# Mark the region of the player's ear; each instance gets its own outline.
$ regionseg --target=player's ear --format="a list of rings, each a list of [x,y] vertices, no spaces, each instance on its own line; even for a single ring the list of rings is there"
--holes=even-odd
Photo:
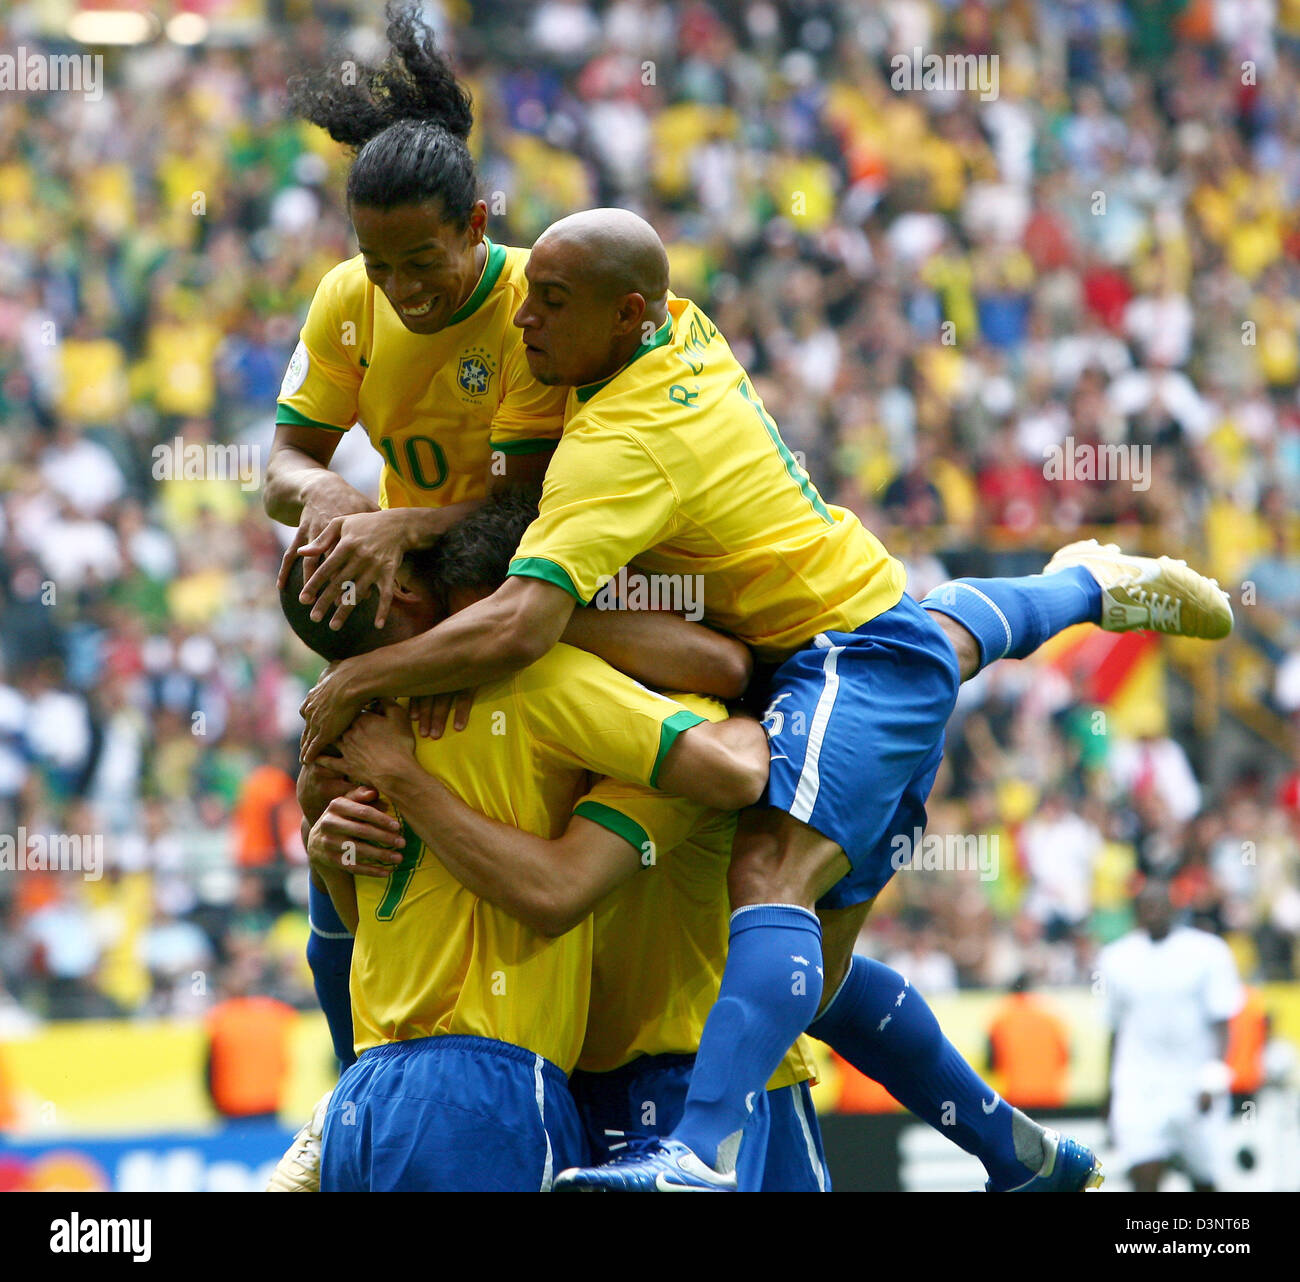
[[[638,293],[629,293],[622,298],[616,313],[616,331],[621,335],[644,330],[646,325],[650,325],[650,336],[653,337],[654,327],[645,317],[647,305],[645,297]],[[642,331],[639,336],[642,342],[648,341]]]
[[[487,206],[485,200],[479,199],[473,206],[469,214],[468,227],[470,243],[476,246],[483,240],[485,234],[487,222]]]

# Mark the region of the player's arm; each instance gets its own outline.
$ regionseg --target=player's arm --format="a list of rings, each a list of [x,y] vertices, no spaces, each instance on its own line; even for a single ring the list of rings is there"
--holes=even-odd
[[[563,835],[549,840],[496,821],[470,808],[441,783],[416,767],[387,777],[383,790],[407,821],[463,886],[545,936],[557,937],[576,927],[610,891],[633,876],[640,866],[640,852],[611,830],[579,816],[572,817]]]
[[[264,509],[272,519],[298,528],[298,543],[309,542],[336,515],[376,511],[376,504],[331,469],[329,464],[345,432],[355,423],[362,373],[341,341],[345,304],[340,300],[340,278],[337,272],[326,275],[315,293],[298,343],[281,386],[276,415],[276,429],[269,456],[263,489]]]
[[[355,883],[330,860],[312,857],[313,832],[331,801],[352,794],[359,797],[372,791],[357,789],[343,776],[316,764],[303,766],[296,783],[297,800],[302,811],[301,836],[310,861],[310,877],[317,887],[328,893],[341,920],[350,933],[355,934],[359,918]]]
[[[430,695],[486,684],[535,663],[559,641],[576,606],[573,595],[542,579],[511,577],[493,594],[450,616],[431,630],[404,641],[341,661],[323,674],[300,708],[306,723],[302,747],[303,761],[313,761],[325,746],[337,739],[366,704],[377,698]]]
[[[568,644],[592,653],[626,674],[656,688],[693,691],[726,699],[740,698],[752,675],[752,657],[747,647],[736,639],[668,612],[587,609],[574,610],[561,639]]]
[[[385,625],[398,569],[406,552],[431,547],[442,534],[482,504],[478,499],[440,507],[397,508],[342,514],[327,522],[311,541],[291,549],[293,554],[320,560],[303,585],[302,599],[313,604],[312,617],[318,621],[330,616],[331,624],[340,628],[358,601],[363,600],[373,585],[379,584],[380,596],[375,619],[376,628]],[[488,495],[512,489],[538,494],[554,447],[534,453],[503,455],[504,470],[490,470],[486,487]],[[285,556],[280,579],[286,579],[292,556]],[[343,591],[351,583],[352,592]]]
[[[1215,1057],[1202,1066],[1200,1077],[1200,1091],[1198,1097],[1198,1110],[1203,1113],[1210,1111],[1216,1096],[1228,1093],[1231,1088],[1232,1074],[1226,1059],[1230,1033],[1230,1020],[1217,1020],[1210,1025],[1215,1053]]]
[[[462,885],[540,933],[553,938],[573,929],[609,893],[639,870],[649,839],[636,822],[597,822],[575,813],[564,833],[550,840],[483,816],[419,766],[410,750],[409,730],[400,708],[390,705],[383,723],[377,716],[362,716],[341,740],[344,764],[351,775],[369,777]],[[343,850],[353,853],[348,871],[367,876],[386,875],[402,858],[390,845],[401,840],[398,822],[377,807],[377,794],[368,804],[351,793],[331,801],[314,837],[313,856],[332,860],[341,876]],[[611,807],[601,804],[592,813],[611,815]]]
[[[548,471],[538,518],[524,536],[506,582],[492,595],[459,612],[423,635],[343,661],[326,674],[308,696],[301,709],[307,723],[302,759],[309,761],[344,730],[371,699],[438,694],[485,684],[532,664],[559,642],[577,604],[593,599],[601,573],[608,575],[660,540],[675,518],[678,502],[669,477],[638,441],[623,434],[598,432],[580,443],[564,438]]]

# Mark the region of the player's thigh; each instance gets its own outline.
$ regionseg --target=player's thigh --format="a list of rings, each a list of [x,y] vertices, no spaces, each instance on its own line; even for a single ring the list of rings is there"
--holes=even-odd
[[[851,871],[847,858],[837,842],[780,810],[759,805],[741,813],[735,837],[728,878],[732,909],[763,903],[795,904],[812,910],[819,898]]]
[[[831,1187],[820,1130],[807,1081],[766,1092],[769,1116],[765,1159],[760,1186],[762,1192],[829,1192]]]
[[[761,803],[822,835],[827,845],[773,826],[774,820],[749,820],[736,849],[767,847],[750,858],[788,893],[802,886],[797,870],[784,868],[786,849],[798,851],[797,865],[810,867],[801,881],[821,897],[842,884],[865,881],[828,906],[845,907],[872,897],[894,870],[875,867],[882,841],[891,836],[903,798],[931,784],[941,756],[945,728],[961,684],[952,647],[928,613],[908,599],[852,633],[828,632],[787,660],[771,676],[764,724],[770,738],[769,784]]]

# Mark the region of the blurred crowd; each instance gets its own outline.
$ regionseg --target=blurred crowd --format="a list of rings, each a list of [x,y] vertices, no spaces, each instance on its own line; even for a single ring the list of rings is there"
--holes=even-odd
[[[1169,874],[1187,911],[1231,940],[1246,977],[1294,979],[1300,956],[1300,115],[1300,5],[1297,1],[895,0],[869,7],[846,0],[446,2],[426,9],[475,96],[477,157],[494,240],[527,245],[552,218],[591,204],[626,204],[653,221],[669,248],[675,290],[702,303],[751,373],[786,438],[828,497],[856,510],[907,563],[914,596],[955,574],[1036,572],[1056,544],[1084,533],[1193,558],[1232,590],[1239,635],[1218,655],[1186,660],[1194,701],[1158,698],[1158,715],[1128,736],[1105,728],[1086,684],[1042,663],[1006,665],[965,688],[931,809],[932,833],[987,837],[997,871],[900,872],[873,916],[869,946],[931,992],[959,986],[1087,982],[1096,948],[1126,930],[1135,876]],[[347,157],[321,133],[285,117],[284,77],[344,41],[359,57],[383,53],[377,5],[213,0],[208,41],[107,50],[104,94],[0,93],[0,833],[102,834],[101,878],[0,870],[0,1028],[8,1018],[197,1013],[213,1000],[227,967],[296,1006],[313,1004],[304,958],[306,872],[293,793],[300,703],[316,668],[280,621],[273,580],[286,534],[263,516],[258,492],[280,379],[317,280],[354,249],[341,197]],[[996,57],[996,91],[898,88],[893,56],[918,51]],[[254,484],[174,468],[177,444],[249,446]],[[0,49],[73,50],[47,38],[40,0],[19,0],[0,17]],[[1102,480],[1045,460],[1127,446],[1134,473]],[[374,486],[379,460],[353,432],[337,462],[356,484]],[[1219,768],[1235,725],[1253,747]]]

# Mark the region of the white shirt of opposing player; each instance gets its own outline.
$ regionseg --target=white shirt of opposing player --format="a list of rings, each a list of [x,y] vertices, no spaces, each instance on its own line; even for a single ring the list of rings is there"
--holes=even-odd
[[[1221,939],[1204,931],[1176,926],[1162,941],[1153,941],[1144,930],[1134,931],[1104,948],[1098,958],[1107,1024],[1117,1032],[1112,1084],[1139,1087],[1168,1094],[1196,1091],[1202,1065],[1219,1057],[1212,1026],[1233,1017],[1243,1005],[1244,994],[1230,950]]]

